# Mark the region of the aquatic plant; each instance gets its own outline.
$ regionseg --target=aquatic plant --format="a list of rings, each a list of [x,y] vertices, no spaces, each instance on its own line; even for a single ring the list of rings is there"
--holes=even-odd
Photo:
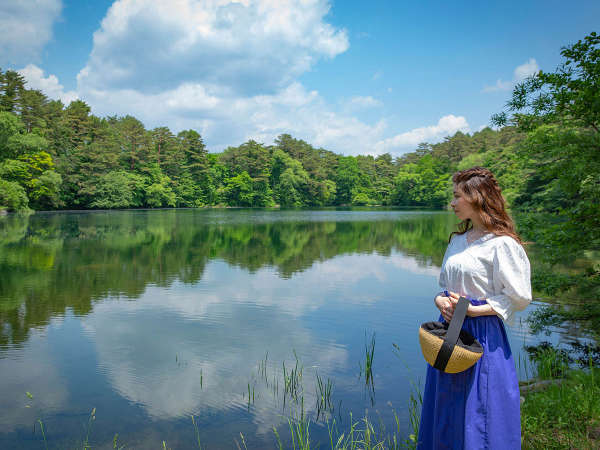
[[[333,385],[332,381],[328,378],[325,382],[316,372],[317,390],[316,394],[317,410],[317,421],[322,412],[329,411],[333,409],[331,401],[331,396]]]
[[[121,450],[125,449],[125,445],[119,446],[118,445],[118,433],[116,433],[113,438],[113,446],[112,448],[116,450]]]
[[[191,416],[193,427],[194,427],[196,442],[199,449],[202,449],[199,430],[198,425],[195,420],[195,418],[193,414]]]
[[[89,443],[89,439],[92,428],[92,425],[96,418],[96,410],[95,406],[92,410],[88,419],[87,430],[85,439],[83,443],[83,450],[91,449],[92,448],[90,444]]]
[[[299,360],[299,359],[294,349],[295,365],[292,369],[286,369],[285,362],[284,360],[282,364],[283,369],[284,391],[284,404],[285,402],[285,398],[288,394],[297,404],[300,392],[303,392],[302,380],[303,374],[303,367]]]
[[[365,330],[365,355],[364,368],[359,362],[360,371],[360,375],[364,374],[365,378],[365,384],[369,385],[373,385],[373,364],[375,345],[375,332],[371,335],[370,342],[367,338],[367,334]]]
[[[46,436],[45,434],[43,422],[40,418],[36,421],[39,423],[43,439],[45,448],[46,450],[48,449]]]

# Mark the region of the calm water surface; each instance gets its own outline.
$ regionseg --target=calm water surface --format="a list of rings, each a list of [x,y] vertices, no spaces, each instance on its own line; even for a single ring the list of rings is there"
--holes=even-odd
[[[235,448],[242,432],[249,449],[275,446],[274,426],[284,441],[290,436],[286,418],[302,412],[315,421],[310,428],[312,440],[328,443],[327,419],[348,427],[349,413],[394,427],[394,413],[398,414],[401,434],[409,434],[407,406],[412,383],[424,382],[425,365],[418,346],[417,326],[438,316],[431,297],[438,291],[437,278],[447,239],[456,219],[451,213],[372,210],[346,211],[162,210],[72,213],[40,213],[28,217],[8,216],[0,221],[0,448],[45,448],[38,420],[43,422],[48,448],[81,448],[87,434],[93,448],[112,448],[115,433],[127,448],[161,448],[163,439],[170,448],[198,448],[191,416],[195,416],[201,443],[208,448]],[[375,333],[374,386],[366,386],[363,375],[365,343]],[[520,320],[509,332],[515,359],[519,361],[523,345],[533,340]],[[302,369],[301,387],[294,396],[284,392],[283,367]],[[317,405],[317,376],[332,383],[331,401],[323,412]],[[91,408],[97,408],[90,432],[88,422]]]

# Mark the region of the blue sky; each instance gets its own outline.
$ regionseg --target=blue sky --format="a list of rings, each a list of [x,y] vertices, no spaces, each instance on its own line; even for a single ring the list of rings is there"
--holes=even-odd
[[[413,150],[420,141],[437,142],[459,130],[472,133],[489,124],[490,115],[502,109],[515,82],[538,69],[553,71],[561,61],[560,48],[598,30],[600,1],[440,2],[289,0],[174,0],[167,2],[144,0],[93,1],[85,0],[24,0],[0,6],[0,68],[19,70],[32,86],[66,102],[78,97],[89,103],[97,116],[134,114],[149,127],[166,125],[176,132],[187,127],[200,131],[210,149],[216,152],[251,138],[270,144],[278,134],[286,133],[343,154],[400,154]]]

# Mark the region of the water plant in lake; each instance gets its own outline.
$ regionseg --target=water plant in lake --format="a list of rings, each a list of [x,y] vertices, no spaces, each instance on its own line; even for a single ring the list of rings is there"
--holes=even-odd
[[[327,423],[329,435],[329,443],[332,450],[382,450],[386,449],[395,450],[406,447],[399,439],[399,420],[396,414],[397,431],[390,435],[386,431],[382,423],[377,430],[367,414],[360,420],[356,421],[350,412],[350,426],[348,430],[344,432],[339,431],[335,418],[331,423]]]
[[[116,433],[113,438],[113,447],[111,447],[115,450],[121,450],[125,449],[125,445],[123,445],[119,446],[118,441],[118,433]]]
[[[328,378],[325,382],[316,372],[317,390],[316,396],[317,404],[317,420],[322,413],[333,409],[331,401],[331,394],[333,386],[332,381]]]
[[[96,418],[96,409],[95,406],[92,410],[88,419],[87,430],[85,440],[83,444],[83,450],[91,449],[91,445],[89,443],[89,439],[92,427],[92,425]]]
[[[416,448],[417,440],[419,432],[420,418],[421,410],[423,401],[422,396],[422,391],[419,384],[415,385],[411,379],[411,390],[409,396],[408,406],[409,420],[412,432],[404,442],[407,448]],[[397,415],[395,414],[396,423],[399,431],[399,424]]]
[[[290,430],[292,445],[293,450],[310,450],[310,436],[309,432],[310,422],[302,413],[301,417],[295,419],[289,418],[288,423]],[[280,448],[284,448],[281,445],[281,441],[279,440]]]
[[[538,378],[545,379],[560,378],[564,376],[569,369],[570,365],[573,361],[567,351],[563,349],[558,349],[546,342],[536,346],[526,346],[525,349],[528,352],[530,360],[533,362]]]
[[[292,369],[286,369],[285,361],[282,362],[284,385],[284,405],[285,403],[285,398],[288,394],[297,404],[299,395],[303,390],[302,380],[303,374],[303,368],[294,349],[295,365]]]
[[[194,429],[196,441],[196,443],[199,449],[202,449],[199,430],[198,425],[195,420],[195,419],[194,415],[191,415],[192,422]]]
[[[43,423],[41,419],[36,420],[39,424],[41,431],[45,448],[46,450],[48,449],[46,436],[45,434],[44,427]]]
[[[239,435],[240,434],[241,441],[244,449],[247,450],[247,447],[244,435],[240,431]],[[238,449],[239,450],[242,448],[236,438],[235,440],[234,440]]]
[[[250,410],[251,403],[252,404],[254,404],[255,398],[255,389],[256,383],[254,383],[251,387],[250,381],[247,386],[248,390],[248,396],[247,409]]]
[[[375,345],[375,332],[371,335],[370,342],[367,338],[367,334],[365,330],[365,356],[364,367],[359,363],[360,370],[360,374],[364,374],[365,378],[365,384],[369,385],[373,385],[373,371],[372,373]]]
[[[408,406],[408,410],[409,422],[412,432],[404,442],[404,446],[407,448],[416,448],[419,431],[421,410],[423,401],[420,379],[416,384],[412,376],[409,380],[411,388],[409,395]],[[396,343],[392,343],[393,348],[393,352],[400,360],[404,361],[400,347]],[[399,431],[399,421],[396,413],[394,412],[396,423]],[[410,368],[406,366],[407,371],[410,373]]]

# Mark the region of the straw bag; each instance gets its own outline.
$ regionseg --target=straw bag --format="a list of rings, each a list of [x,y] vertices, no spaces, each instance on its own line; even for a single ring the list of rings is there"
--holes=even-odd
[[[439,370],[448,373],[456,373],[464,371],[474,365],[483,355],[483,347],[471,334],[461,329],[465,318],[469,301],[464,297],[460,297],[449,325],[435,321],[422,324],[419,330],[419,340],[424,358],[430,365]]]

